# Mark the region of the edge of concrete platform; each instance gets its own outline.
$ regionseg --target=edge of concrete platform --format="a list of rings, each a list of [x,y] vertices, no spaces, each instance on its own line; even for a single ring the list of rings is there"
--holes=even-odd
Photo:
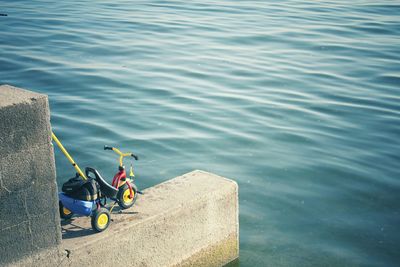
[[[77,218],[62,228],[66,233],[61,245],[63,249],[70,252],[69,258],[64,260],[62,266],[75,266],[103,264],[110,266],[222,266],[238,258],[239,252],[238,190],[237,183],[226,178],[203,171],[197,170],[166,181],[144,190],[145,195],[138,197],[138,203],[132,208],[121,214],[113,214],[113,221],[109,229],[103,233],[91,235],[88,218]],[[126,251],[118,253],[119,257],[113,255],[103,260],[96,259],[93,255],[101,255],[118,246],[128,247]],[[173,195],[168,198],[173,202],[173,206],[168,206],[160,195],[166,195],[166,191]],[[76,231],[82,231],[85,235],[75,238],[74,229],[85,229]],[[205,192],[209,190],[208,194],[196,194],[197,190]],[[90,258],[84,258],[91,254]]]
[[[7,84],[0,84],[0,89],[4,89],[8,90],[6,92],[1,90],[0,91],[0,96],[3,96],[0,100],[0,107],[5,107],[10,106],[21,103],[30,103],[30,101],[33,101],[37,99],[43,98],[48,99],[47,95],[31,91],[17,87]],[[15,100],[19,100],[20,101],[15,101]]]

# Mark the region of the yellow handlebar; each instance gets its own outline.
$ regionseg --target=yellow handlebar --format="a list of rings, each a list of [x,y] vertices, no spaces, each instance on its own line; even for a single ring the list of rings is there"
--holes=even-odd
[[[113,147],[112,150],[117,153],[120,157],[119,159],[119,163],[122,168],[123,165],[123,158],[127,156],[131,156],[133,154],[131,153],[123,153],[118,149]]]
[[[86,180],[87,178],[73,159],[69,154],[62,144],[53,132],[52,133],[52,138],[56,143],[60,149],[70,162],[76,170],[79,175]]]
[[[77,164],[73,159],[53,132],[51,132],[52,139],[53,139],[60,149],[70,162],[76,170],[79,175],[84,179],[86,180],[87,178]],[[138,157],[132,153],[123,153],[118,149],[113,147],[105,146],[104,147],[105,150],[112,150],[117,153],[120,157],[119,158],[119,164],[122,168],[123,164],[123,158],[127,156],[131,156],[135,158],[135,160],[138,160]],[[131,167],[131,176],[133,176],[133,171]]]
[[[117,153],[120,157],[119,158],[119,166],[123,167],[123,158],[127,156],[131,156],[135,158],[137,161],[138,159],[138,157],[132,153],[128,152],[130,153],[124,153],[122,152],[118,149],[114,147],[104,146],[104,150],[112,150]]]

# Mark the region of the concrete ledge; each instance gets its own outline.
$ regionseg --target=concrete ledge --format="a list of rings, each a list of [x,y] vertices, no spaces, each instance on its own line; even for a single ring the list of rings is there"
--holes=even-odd
[[[60,266],[221,266],[237,258],[239,250],[238,243],[238,187],[236,183],[216,175],[200,171],[194,171],[148,189],[138,198],[137,203],[134,207],[121,213],[113,212],[111,226],[104,232],[95,235],[90,228],[90,218],[82,217],[74,219],[68,223],[63,223],[63,238],[61,248],[69,253],[60,262]]]

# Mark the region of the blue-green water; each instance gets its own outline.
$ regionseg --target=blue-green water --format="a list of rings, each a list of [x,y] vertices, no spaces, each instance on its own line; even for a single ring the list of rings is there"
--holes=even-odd
[[[397,266],[400,260],[400,5],[390,1],[158,1],[4,1],[0,1],[0,12],[9,16],[0,16],[0,84],[6,83],[48,94],[52,113],[52,127],[80,165],[97,167],[110,178],[118,163],[114,154],[102,150],[104,143],[137,153],[140,158],[136,165],[139,186],[143,188],[195,169],[203,169],[237,180],[240,187],[240,266]],[[58,181],[62,182],[74,173],[62,154],[56,149]]]

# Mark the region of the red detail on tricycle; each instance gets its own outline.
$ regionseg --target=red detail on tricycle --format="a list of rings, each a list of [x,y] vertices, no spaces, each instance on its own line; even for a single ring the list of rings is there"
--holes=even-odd
[[[120,171],[114,176],[112,183],[112,187],[113,186],[118,189],[120,182],[122,179],[126,179],[126,171],[124,170]],[[130,197],[132,200],[133,196],[133,192],[132,185],[127,181],[126,183],[130,191]]]

